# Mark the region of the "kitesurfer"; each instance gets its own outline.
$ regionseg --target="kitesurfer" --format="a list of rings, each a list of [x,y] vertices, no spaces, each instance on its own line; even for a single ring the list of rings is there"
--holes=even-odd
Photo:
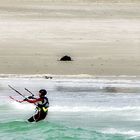
[[[45,117],[46,117],[48,112],[49,102],[48,98],[46,97],[47,91],[45,89],[41,89],[39,92],[39,98],[33,98],[35,97],[31,98],[32,97],[24,99],[24,101],[26,101],[30,103],[34,103],[36,106],[37,113],[27,120],[30,122],[35,122],[33,121],[37,122],[41,120],[45,119]]]

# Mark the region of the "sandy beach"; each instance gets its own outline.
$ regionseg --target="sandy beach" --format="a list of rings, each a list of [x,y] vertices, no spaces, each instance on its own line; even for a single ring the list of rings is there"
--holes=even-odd
[[[111,1],[107,2],[103,1],[78,1],[74,2],[66,1],[40,1],[38,0],[34,1],[18,0],[20,1],[13,0],[13,4],[7,0],[0,2],[0,74],[59,74],[64,75],[79,74],[102,75],[140,75],[140,6],[140,2],[136,1],[121,1],[123,2]],[[58,61],[62,55],[70,55],[74,61],[68,62],[62,62]]]

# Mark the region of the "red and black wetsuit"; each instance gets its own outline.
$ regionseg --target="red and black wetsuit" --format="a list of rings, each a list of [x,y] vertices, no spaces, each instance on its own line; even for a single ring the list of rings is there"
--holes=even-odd
[[[37,122],[41,120],[45,119],[46,116],[48,112],[49,102],[47,97],[40,97],[42,98],[34,99],[28,99],[27,102],[36,104],[37,108],[36,106],[37,112],[35,115],[28,119],[29,122],[33,122],[36,121]]]

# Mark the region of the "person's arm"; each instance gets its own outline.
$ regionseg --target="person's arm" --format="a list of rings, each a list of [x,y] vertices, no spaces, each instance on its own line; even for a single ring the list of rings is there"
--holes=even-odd
[[[23,100],[28,102],[31,103],[35,103],[43,100],[40,98],[36,99],[29,99]]]

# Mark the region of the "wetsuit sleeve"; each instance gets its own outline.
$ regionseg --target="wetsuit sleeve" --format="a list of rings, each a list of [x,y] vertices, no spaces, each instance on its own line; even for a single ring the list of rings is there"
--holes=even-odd
[[[43,100],[40,98],[36,99],[30,99],[32,100],[28,99],[26,101],[30,103],[35,103]]]

